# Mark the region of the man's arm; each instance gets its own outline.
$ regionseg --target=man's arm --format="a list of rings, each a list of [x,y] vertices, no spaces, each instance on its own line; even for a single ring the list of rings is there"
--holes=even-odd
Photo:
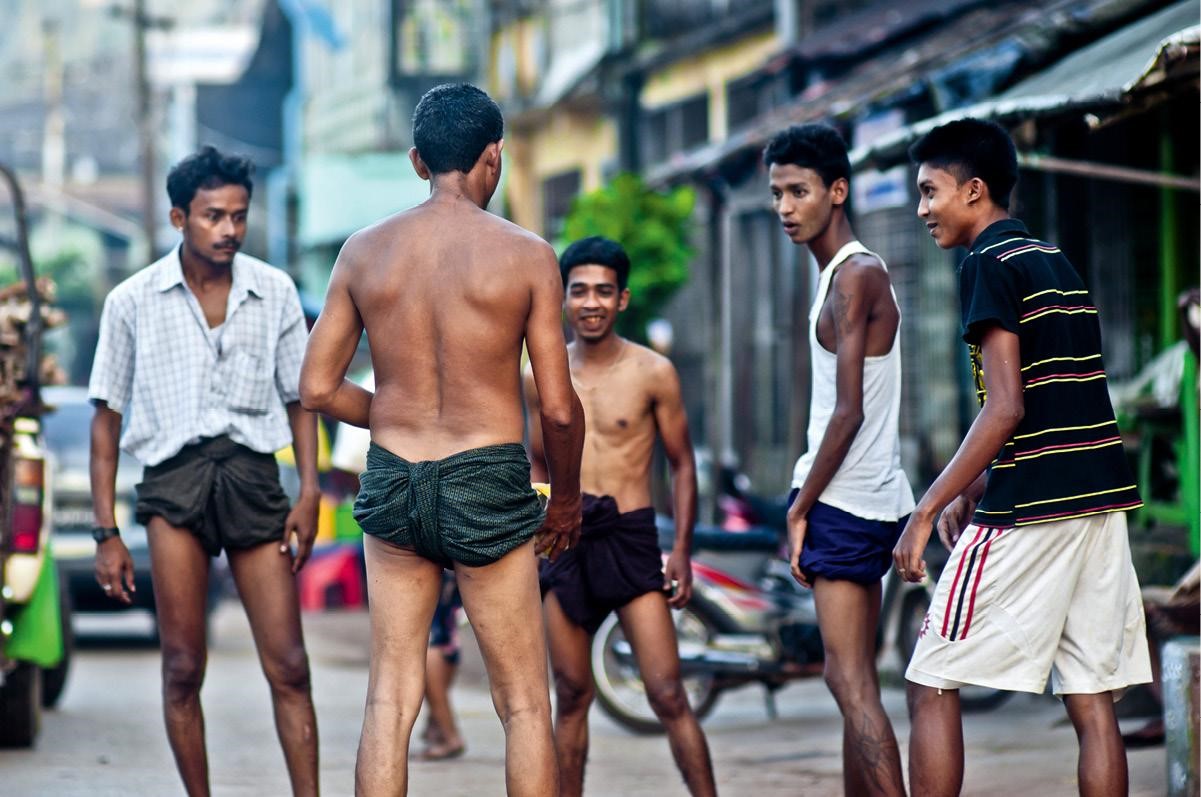
[[[964,529],[968,526],[975,509],[982,497],[987,483],[987,471],[985,471],[960,495],[954,499],[939,513],[936,527],[940,539],[949,552],[953,549]]]
[[[807,515],[840,468],[863,421],[863,375],[869,316],[879,289],[872,267],[858,267],[849,263],[833,277],[832,296],[836,335],[835,342],[836,366],[836,402],[811,468],[788,513],[791,570],[795,578],[805,586],[809,586],[799,567],[799,559],[807,529]]]
[[[333,269],[323,308],[309,336],[300,373],[300,398],[304,409],[329,415],[339,420],[364,428],[369,428],[372,393],[344,378],[363,331],[363,323],[353,300],[350,289],[354,244],[353,236],[344,246]]]
[[[297,553],[292,566],[293,573],[298,572],[308,559],[316,537],[320,496],[317,465],[317,416],[303,408],[299,402],[289,402],[286,407],[293,440],[293,454],[301,482],[299,497],[287,517],[280,552],[284,554],[288,552],[290,538],[295,534],[297,541]]]
[[[580,469],[584,435],[583,408],[572,386],[562,325],[563,285],[554,252],[546,246],[540,249],[531,292],[531,305],[526,328],[526,344],[539,402],[538,417],[551,491],[544,524],[535,548],[553,558],[578,540],[581,520]]]
[[[655,388],[654,403],[654,418],[672,472],[673,516],[675,527],[675,541],[665,569],[665,589],[670,590],[672,581],[677,582],[677,589],[669,600],[671,606],[681,608],[688,602],[692,594],[691,549],[697,506],[697,481],[695,459],[677,371],[668,360],[653,374]]]
[[[933,520],[945,506],[971,488],[979,487],[978,480],[1007,441],[1011,439],[1024,414],[1023,389],[1020,370],[1020,343],[1017,335],[999,326],[986,327],[981,336],[983,379],[988,398],[952,460],[926,492],[912,514],[894,552],[894,559],[901,576],[909,581],[920,581],[925,574],[924,551],[931,533]]]
[[[102,401],[96,401],[91,428],[89,468],[95,524],[107,528],[115,527],[115,483],[119,457],[119,439],[121,427],[121,415]],[[109,585],[105,592],[111,597],[127,604],[133,602],[129,593],[135,591],[133,562],[127,548],[119,535],[98,543],[94,568],[97,581],[102,587]]]
[[[550,479],[546,465],[546,459],[542,436],[542,429],[540,419],[540,404],[536,384],[531,369],[527,368],[523,370],[523,390],[526,404],[529,432],[529,455],[531,462],[531,478],[533,482],[547,483]]]
[[[836,359],[836,403],[808,476],[789,512],[804,518],[837,473],[863,421],[863,376],[869,316],[878,289],[868,268],[848,264],[833,279],[833,307],[836,331],[835,349]]]

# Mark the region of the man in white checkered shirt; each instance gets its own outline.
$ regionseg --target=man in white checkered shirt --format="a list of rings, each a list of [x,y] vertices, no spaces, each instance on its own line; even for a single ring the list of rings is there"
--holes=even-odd
[[[97,545],[96,579],[108,595],[128,605],[134,586],[133,562],[115,524],[114,497],[119,444],[146,466],[137,489],[136,518],[147,527],[157,621],[161,638],[164,710],[168,738],[188,794],[210,793],[200,694],[206,659],[205,616],[210,560],[225,549],[271,690],[277,728],[295,795],[317,795],[317,734],[295,577],[311,551],[317,523],[316,417],[299,406],[298,379],[307,333],[297,290],[285,272],[241,253],[252,186],[252,163],[205,148],[174,166],[167,179],[172,224],[183,233],[182,245],[117,286],[106,299],[88,394],[95,406],[91,440],[91,469]],[[303,486],[295,507],[281,488],[274,452],[292,443]]]

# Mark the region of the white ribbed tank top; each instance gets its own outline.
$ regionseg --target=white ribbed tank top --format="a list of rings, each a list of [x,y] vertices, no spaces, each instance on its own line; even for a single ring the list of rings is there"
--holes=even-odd
[[[866,519],[888,521],[896,520],[911,512],[915,506],[912,489],[900,463],[899,416],[902,381],[900,337],[899,323],[892,348],[886,355],[865,357],[863,377],[863,421],[842,464],[820,497],[821,502]],[[810,311],[809,335],[812,369],[812,395],[807,440],[808,448],[795,465],[792,486],[800,489],[806,479],[836,404],[836,356],[818,342],[817,325],[836,269],[854,254],[873,254],[884,266],[884,261],[855,239],[840,249],[820,276],[815,299]]]

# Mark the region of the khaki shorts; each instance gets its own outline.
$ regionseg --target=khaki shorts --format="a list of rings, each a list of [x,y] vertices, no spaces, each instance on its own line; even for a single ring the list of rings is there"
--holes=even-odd
[[[1008,529],[993,529],[969,526],[960,538],[941,576],[906,675],[908,681],[935,688],[954,689],[969,685],[1041,694],[1051,671],[1054,694],[1098,694],[1152,681],[1141,596],[1130,554],[1125,513],[1115,512],[1076,519]]]

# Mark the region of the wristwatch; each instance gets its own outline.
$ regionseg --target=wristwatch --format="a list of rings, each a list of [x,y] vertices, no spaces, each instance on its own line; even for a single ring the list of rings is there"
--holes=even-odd
[[[92,537],[97,543],[101,543],[113,537],[121,536],[118,527],[110,527],[94,526],[91,531]]]

